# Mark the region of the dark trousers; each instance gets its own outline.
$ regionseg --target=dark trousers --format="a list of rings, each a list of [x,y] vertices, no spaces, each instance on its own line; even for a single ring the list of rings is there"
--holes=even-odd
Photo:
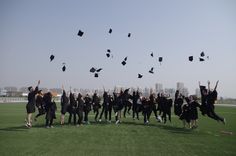
[[[125,105],[125,106],[123,114],[124,118],[126,118],[126,113],[128,109],[128,114],[130,114],[131,106],[132,105],[127,106],[129,105]]]
[[[52,126],[53,122],[53,118],[49,119],[51,120],[46,119],[46,126]]]
[[[170,122],[171,122],[171,110],[167,110],[169,111],[163,111],[162,120],[163,118],[164,123],[166,123],[167,118],[167,114]]]
[[[99,119],[103,119],[102,118],[104,111],[106,111],[105,107],[107,106],[103,106],[102,109],[102,111],[100,115]]]
[[[82,124],[83,118],[83,112],[76,113],[78,114],[78,119],[77,124],[80,124],[78,125]]]
[[[42,108],[38,108],[38,114],[34,117],[37,118],[40,116],[45,114],[45,112]]]
[[[108,110],[105,110],[105,120],[107,120],[107,116],[109,115],[109,121],[111,121],[111,118],[112,108],[108,108]]]
[[[146,111],[143,111],[144,118],[144,122],[145,124],[148,120],[149,122],[149,116],[150,118],[148,111],[144,110]]]
[[[76,113],[69,113],[69,116],[68,123],[71,124],[72,115],[73,117],[73,122],[75,126],[76,124]]]
[[[89,111],[85,111],[84,113],[85,117],[84,115],[84,121],[87,122],[88,121],[88,117]]]
[[[223,122],[224,120],[225,119],[217,115],[213,109],[211,109],[207,111],[207,113],[208,117],[209,117],[215,120],[219,121],[219,120]]]
[[[156,118],[157,118],[157,110],[156,105],[152,105],[151,108],[152,109],[151,112],[153,111]]]
[[[99,114],[99,109],[95,110],[94,109],[95,117],[95,121],[97,121],[97,118]]]

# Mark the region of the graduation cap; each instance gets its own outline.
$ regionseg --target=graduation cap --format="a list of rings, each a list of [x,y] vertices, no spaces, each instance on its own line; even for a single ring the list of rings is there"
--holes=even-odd
[[[79,31],[77,35],[81,37],[83,36],[84,32],[80,30]]]
[[[109,58],[110,57],[110,53],[108,53],[105,55]]]
[[[124,61],[127,61],[127,57],[126,58],[125,56]]]
[[[152,56],[150,57],[154,57],[153,52],[150,54]]]
[[[153,72],[154,68],[153,66],[149,71],[149,73],[154,74],[154,70]]]
[[[125,89],[124,93],[128,93],[128,92],[130,88],[126,89]]]
[[[199,58],[200,63],[201,62],[205,61],[204,58]]]
[[[110,35],[112,33],[112,29],[110,27],[109,31]]]
[[[28,91],[30,91],[33,87],[31,85],[29,88],[28,86]]]
[[[94,76],[95,77],[97,78],[98,77],[98,73],[95,73]]]
[[[200,55],[202,57],[206,56],[204,55],[206,54],[202,51]]]
[[[98,72],[99,72],[103,69],[101,68],[100,68],[95,71]]]
[[[159,59],[158,59],[161,65],[162,60],[163,62],[163,57],[159,57]]]
[[[208,61],[209,60],[209,56],[207,56]]]
[[[94,73],[96,70],[93,66],[90,70],[91,73]]]
[[[50,62],[55,58],[54,54],[53,56],[52,54],[50,57]]]
[[[131,33],[128,33],[128,37],[131,37]]]
[[[126,65],[126,61],[122,61],[121,63],[123,66]]]
[[[112,51],[109,49],[107,49],[107,52],[110,53]]]
[[[138,74],[138,78],[142,78],[144,76],[142,74]]]
[[[189,61],[193,62],[191,61],[193,61],[193,56],[189,56]]]
[[[62,68],[62,71],[65,72],[66,68],[65,64]]]

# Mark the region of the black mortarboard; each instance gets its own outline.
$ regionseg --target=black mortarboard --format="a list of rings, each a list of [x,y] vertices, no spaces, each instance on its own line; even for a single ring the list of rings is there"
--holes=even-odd
[[[189,61],[193,62],[191,61],[193,61],[193,56],[189,56]]]
[[[149,74],[150,73],[154,74],[154,70],[153,72],[154,67],[153,67],[149,70]]]
[[[103,69],[101,68],[100,68],[95,71],[98,72],[99,72]]]
[[[152,58],[154,56],[152,52],[151,54],[150,54]]]
[[[144,75],[138,74],[138,78],[142,78],[143,76]]]
[[[209,56],[207,56],[207,59],[209,59]]]
[[[110,55],[108,52],[106,55],[109,59]]]
[[[106,49],[108,50],[106,51],[110,53],[112,51],[110,49]]]
[[[127,61],[127,57],[126,58],[125,56],[124,61]]]
[[[79,31],[77,35],[81,37],[83,36],[84,32],[80,30]]]
[[[162,62],[163,60],[163,58],[161,57],[159,57],[159,62]]]
[[[110,35],[112,33],[112,29],[110,27],[109,31]]]
[[[199,60],[200,62],[205,61],[204,58],[199,58]]]
[[[32,88],[32,86],[28,87],[28,88],[29,92]]]
[[[91,73],[94,73],[96,70],[93,66],[90,70]]]
[[[55,58],[54,54],[53,56],[52,54],[50,57],[50,62]]]
[[[206,86],[200,86],[200,90],[206,89]]]
[[[62,71],[65,72],[66,68],[65,64],[62,68]]]
[[[131,33],[128,33],[128,37],[131,37]]]
[[[125,61],[121,61],[123,62],[121,63],[123,66],[127,64],[126,63]]]
[[[203,51],[202,51],[200,55],[202,57],[206,56],[205,55]]]
[[[97,78],[98,77],[98,73],[95,73],[94,76],[95,77]]]

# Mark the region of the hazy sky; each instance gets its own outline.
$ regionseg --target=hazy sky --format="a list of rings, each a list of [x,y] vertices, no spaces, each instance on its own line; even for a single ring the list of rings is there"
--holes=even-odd
[[[60,87],[63,83],[67,89],[71,86],[78,88],[111,88],[115,85],[131,87],[154,87],[154,83],[162,83],[165,88],[176,88],[176,82],[184,82],[190,93],[194,93],[199,81],[206,85],[207,80],[214,82],[220,80],[218,91],[220,96],[236,97],[236,75],[235,71],[236,65],[236,0],[230,0],[167,0],[88,0],[39,0],[0,0],[0,87],[9,86],[15,86],[19,87],[33,85],[40,79],[42,87]],[[89,70],[92,66],[104,68],[97,80]],[[205,62],[197,61],[201,51],[211,58]],[[113,58],[108,59],[105,55],[108,48],[112,50]],[[61,72],[62,62],[66,62],[67,68],[66,72]],[[79,28],[85,32],[82,38],[77,36]],[[127,65],[122,67],[121,62],[128,55]],[[163,57],[163,62],[160,66],[157,60],[158,55]],[[55,60],[50,63],[49,58],[50,54],[55,54]],[[151,67],[155,67],[153,75],[147,72]],[[194,62],[187,61],[190,55],[194,56]],[[138,73],[145,75],[141,80],[136,77]],[[108,33],[109,28],[113,28],[113,34]],[[127,37],[128,32],[132,33],[131,38]],[[154,58],[150,57],[151,50],[154,54]]]

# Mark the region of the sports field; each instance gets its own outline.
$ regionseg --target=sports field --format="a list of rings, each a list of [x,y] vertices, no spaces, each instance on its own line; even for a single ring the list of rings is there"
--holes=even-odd
[[[129,114],[125,120],[124,118],[120,125],[115,125],[113,117],[113,123],[109,124],[104,122],[100,123],[91,122],[91,125],[85,125],[78,127],[71,125],[59,126],[59,113],[60,108],[58,108],[56,122],[54,128],[48,129],[44,128],[44,117],[40,117],[37,122],[34,122],[33,128],[29,129],[25,128],[24,124],[25,112],[25,104],[16,104],[0,104],[0,156],[19,155],[74,155],[81,156],[85,155],[94,156],[119,156],[123,155],[128,156],[137,156],[148,155],[146,156],[158,155],[169,156],[167,155],[180,156],[188,156],[197,155],[202,156],[206,155],[219,156],[223,156],[236,155],[236,107],[216,107],[216,112],[227,119],[226,125],[224,125],[206,117],[202,117],[199,112],[199,126],[196,130],[183,129],[181,121],[175,116],[172,117],[172,123],[167,122],[167,124],[157,123],[153,117],[152,117],[149,125],[143,125],[143,117],[141,117],[139,121],[135,120],[134,122]],[[90,112],[90,121],[93,121],[94,112]],[[66,115],[66,121],[68,118]],[[231,134],[227,132],[233,132]]]

